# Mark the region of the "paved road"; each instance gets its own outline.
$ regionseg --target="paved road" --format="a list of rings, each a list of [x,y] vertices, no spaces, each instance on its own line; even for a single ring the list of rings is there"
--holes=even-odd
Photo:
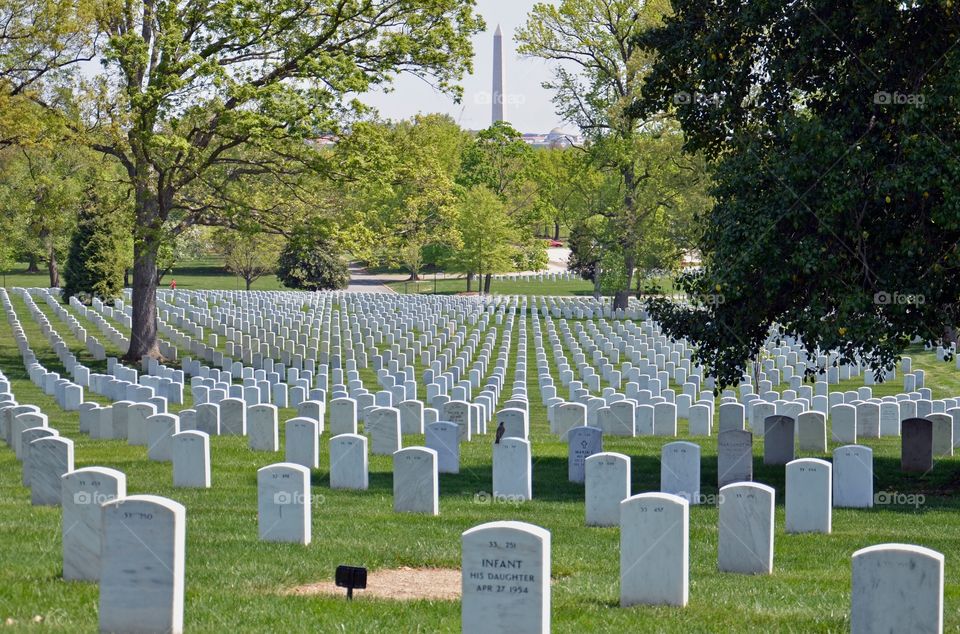
[[[357,264],[350,264],[350,270],[351,278],[350,283],[346,290],[347,292],[368,293],[393,293],[395,292],[383,283],[397,279],[405,279],[403,275],[383,274],[377,275],[368,273],[363,267]]]
[[[382,273],[376,274],[368,273],[365,268],[355,263],[350,265],[351,280],[346,292],[369,293],[396,293],[392,289],[386,286],[387,282],[404,281],[410,276],[405,273]],[[546,270],[552,271],[566,271],[566,262],[570,252],[568,248],[548,248],[548,255],[549,262]],[[428,280],[433,278],[429,275],[424,279]],[[441,279],[447,276],[441,275]]]

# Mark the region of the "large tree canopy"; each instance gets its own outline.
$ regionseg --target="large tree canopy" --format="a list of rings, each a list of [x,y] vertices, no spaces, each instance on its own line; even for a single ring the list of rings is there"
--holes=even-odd
[[[219,204],[232,184],[251,177],[270,177],[286,190],[296,189],[299,167],[318,169],[320,156],[304,141],[339,128],[341,123],[364,109],[353,96],[390,83],[397,73],[412,73],[457,96],[456,80],[471,66],[471,36],[484,25],[473,13],[473,0],[175,0],[171,2],[136,0],[124,3],[104,3],[86,20],[74,20],[76,35],[64,49],[69,60],[99,56],[104,70],[92,81],[70,73],[52,47],[38,44],[42,63],[58,71],[24,77],[11,66],[0,70],[17,94],[62,116],[78,140],[121,162],[135,193],[136,223],[130,357],[157,356],[155,302],[157,253],[161,244],[193,224],[232,225],[253,222],[269,227],[291,226],[288,216],[278,222],[274,203],[234,197],[229,205]],[[18,64],[28,54],[0,56],[0,63]]]
[[[704,218],[703,269],[683,281],[692,298],[720,297],[724,300],[684,306],[656,303],[652,309],[670,334],[691,338],[699,347],[698,355],[726,383],[737,381],[745,362],[754,355],[774,323],[782,324],[783,333],[801,336],[809,350],[838,349],[845,363],[862,356],[876,369],[891,363],[913,337],[933,342],[954,332],[960,307],[960,126],[956,106],[960,101],[960,15],[950,3],[918,1],[905,3],[757,2],[677,0],[664,26],[641,36],[638,42],[659,56],[636,111],[655,111],[674,105],[691,149],[705,151],[713,163],[717,206]]]
[[[638,254],[652,218],[665,207],[673,205],[676,185],[664,179],[682,159],[678,154],[668,156],[659,151],[648,152],[639,146],[666,138],[661,134],[668,129],[657,112],[649,114],[632,107],[639,98],[654,61],[653,53],[637,46],[636,37],[661,24],[671,8],[665,0],[563,0],[558,5],[539,3],[535,5],[526,25],[518,31],[519,50],[525,54],[552,61],[556,64],[554,79],[543,86],[555,92],[554,102],[560,115],[579,126],[588,140],[588,150],[596,168],[618,175],[621,202],[603,210],[611,230],[605,234],[615,237],[619,260],[614,307],[625,308],[630,296],[638,264]]]
[[[454,181],[459,170],[461,151],[470,138],[451,118],[443,115],[420,115],[409,121],[395,124],[366,123],[355,126],[336,148],[337,164],[350,165],[349,171],[354,175],[345,182],[346,207],[364,215],[368,228],[378,236],[371,248],[371,261],[390,266],[401,264],[407,267],[413,279],[417,279],[424,262],[424,251],[429,247],[458,247],[460,242],[455,227],[457,215],[456,206],[458,191]]]

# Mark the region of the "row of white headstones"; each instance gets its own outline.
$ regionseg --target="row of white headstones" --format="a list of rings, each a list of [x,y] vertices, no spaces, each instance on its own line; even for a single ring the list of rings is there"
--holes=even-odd
[[[832,407],[834,423],[834,440],[841,442],[855,443],[857,434],[855,427],[861,427],[863,436],[872,436],[899,433],[899,421],[913,416],[914,406],[917,415],[926,416],[926,410],[932,410],[936,414],[951,406],[949,402],[956,399],[948,399],[937,401],[919,398],[926,395],[921,394],[899,395],[903,404],[895,402],[888,403],[852,401],[860,412],[862,424],[853,422],[853,417],[843,408]],[[618,394],[608,396],[607,401],[613,406],[609,409],[597,408],[590,408],[591,402],[604,400],[587,398],[588,412],[588,424],[595,424],[609,433],[623,435],[623,430],[616,427],[623,420],[633,418],[637,420],[636,430],[628,429],[626,435],[650,433],[673,435],[676,427],[676,418],[683,413],[684,405],[678,405],[676,414],[667,403],[658,403],[651,409],[643,406],[626,416],[613,417],[609,416],[614,408],[632,407],[632,399],[621,405],[615,405],[611,402],[614,397],[623,397]],[[691,425],[693,435],[710,434],[712,407],[706,407],[706,403],[691,406],[693,411],[687,412]],[[750,407],[751,420],[758,418],[762,420],[773,412],[765,409],[771,407],[769,403],[757,400],[750,403],[749,399],[753,396],[741,385],[741,396]],[[825,451],[824,440],[818,440],[820,425],[815,425],[808,428],[814,430],[814,434],[803,434],[808,426],[799,424],[802,419],[798,421],[800,442],[803,450],[804,440],[812,438],[814,444],[805,449]],[[954,441],[947,439],[943,442],[943,434],[935,432],[935,445],[945,444],[948,449],[936,451],[938,455],[952,451],[953,442],[960,439],[960,434],[953,434]],[[776,401],[777,413],[796,415],[796,411],[788,407],[790,403]],[[552,390],[551,385],[543,383],[543,376],[541,376],[541,389],[544,400],[549,401],[552,395],[548,390]],[[947,409],[953,420],[953,428],[960,424],[960,408]],[[389,405],[390,395],[385,393],[377,393],[377,405]],[[415,400],[400,404],[401,417],[406,419],[407,408],[418,404]],[[860,393],[847,393],[848,400],[859,395],[865,398],[870,396],[862,394],[863,390],[870,390],[866,387],[861,389]],[[876,423],[871,426],[869,421],[877,418],[876,411],[879,406],[880,412],[879,428]],[[261,379],[259,383],[268,383],[259,386],[260,392],[268,392],[269,383]],[[434,420],[435,414],[428,409],[425,413],[427,422]],[[721,406],[721,424],[724,418],[723,410],[732,408],[728,405],[727,407]],[[832,397],[844,397],[839,393],[830,394],[832,402],[836,400]],[[256,390],[257,386],[245,386],[244,390]],[[937,421],[936,429],[940,431],[945,427]],[[301,393],[295,399],[295,404],[304,397]],[[894,408],[899,410],[899,416],[891,414]],[[53,301],[47,293],[48,304]],[[729,396],[724,398],[725,401],[734,400]],[[917,400],[915,406],[908,398]],[[362,399],[367,394],[356,394]],[[416,413],[412,413],[415,421],[418,417]],[[895,401],[894,397],[885,397],[889,400]],[[383,402],[382,396],[387,396],[386,402]],[[614,424],[603,424],[611,420]],[[684,397],[678,394],[678,401]],[[404,370],[413,370],[409,366]],[[195,389],[204,387],[195,385]],[[280,407],[286,403],[278,403]],[[457,387],[453,391],[463,388]],[[241,386],[232,386],[239,389]],[[301,389],[295,386],[294,390]],[[164,408],[158,405],[159,410]],[[814,402],[815,409],[818,404]],[[277,387],[285,387],[281,384]],[[285,390],[283,393],[285,402]],[[936,411],[939,405],[940,411]],[[666,425],[665,431],[662,425]],[[806,403],[800,404],[805,407]]]
[[[270,522],[270,507],[275,508],[279,506],[297,506],[297,502],[298,494],[301,500],[309,497],[309,487],[305,491],[299,490],[275,490],[271,491],[264,481],[280,480],[281,481],[294,479],[292,473],[288,470],[292,468],[295,471],[300,474],[299,479],[305,482],[309,482],[309,470],[300,465],[273,465],[262,470],[260,475],[261,489],[260,493],[261,515],[261,531],[263,534],[264,520]],[[436,482],[437,464],[436,453],[424,448],[409,448],[399,452],[395,457],[395,488],[398,482],[408,481],[412,483],[416,483],[423,477],[431,477],[434,483]],[[436,513],[436,494],[429,496],[418,496],[426,499],[423,503],[431,505]],[[510,442],[504,444],[503,448],[505,449],[509,446],[524,446],[519,443],[526,443],[521,439],[510,439]],[[348,440],[359,445],[365,444],[366,439],[361,436],[354,439],[340,439],[343,440]],[[770,561],[772,566],[772,514],[770,514],[771,522],[771,526],[769,547]],[[522,464],[529,465],[529,445],[527,442],[526,447],[526,454],[521,462]],[[207,439],[205,452],[203,452],[206,456],[207,472],[209,468],[209,445]],[[430,468],[427,469],[414,467],[410,468],[406,467],[407,464],[411,465],[422,464],[430,464]],[[436,484],[432,487],[421,487],[415,486],[409,487],[415,489],[436,490]],[[721,567],[723,567],[724,550],[721,545]],[[744,558],[740,556],[735,556],[733,560],[742,562]],[[729,494],[728,487],[723,490],[724,498]],[[333,444],[331,444],[331,462],[333,462]],[[418,510],[419,505],[415,503],[414,508],[408,510]],[[311,435],[315,439],[318,433],[314,431]],[[363,457],[365,463],[366,452],[364,448]],[[826,489],[829,495],[830,488],[828,484]],[[745,517],[741,512],[737,517]],[[721,528],[723,524],[723,516],[721,516]],[[466,567],[464,579],[467,580]],[[267,511],[263,508],[266,501]],[[306,504],[307,513],[310,505]],[[465,610],[468,602],[469,601],[465,600]],[[809,468],[811,465],[805,465],[804,468]],[[526,474],[529,478],[529,467]],[[591,497],[592,496],[588,495],[588,504]],[[772,507],[772,497],[769,505]],[[494,459],[496,465],[496,452]],[[588,475],[588,488],[590,479]],[[207,473],[207,479],[209,479],[209,473]],[[627,496],[621,496],[621,500]],[[199,436],[206,436],[204,433]],[[512,441],[519,441],[517,444]],[[364,476],[367,469],[364,469]],[[309,520],[306,522],[309,527]],[[822,463],[828,465],[829,469],[829,463]],[[788,489],[788,499],[790,494]],[[92,492],[88,495],[93,496]],[[495,466],[495,475],[497,470]],[[270,529],[265,532],[269,533]],[[347,447],[351,445],[343,445]],[[306,472],[306,476],[302,475]],[[408,487],[400,487],[403,489]],[[85,497],[81,494],[81,498]],[[420,510],[424,509],[420,506]],[[599,458],[602,456],[595,456]]]

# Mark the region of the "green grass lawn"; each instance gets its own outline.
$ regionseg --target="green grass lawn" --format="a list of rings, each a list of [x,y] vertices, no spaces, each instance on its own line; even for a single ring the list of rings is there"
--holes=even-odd
[[[547,282],[499,280],[494,279],[491,283],[491,294],[506,295],[522,295],[593,296],[593,284],[584,280],[564,281],[551,281]],[[435,283],[433,279],[428,278],[418,282],[391,282],[386,285],[398,293],[415,294],[430,294],[453,295],[466,292],[466,277],[459,278],[439,279]],[[475,279],[472,288],[473,293],[478,291],[478,283]]]
[[[200,289],[223,290],[245,290],[245,284],[243,280],[223,269],[223,258],[210,256],[196,260],[187,261],[176,267],[161,280],[160,289],[168,288],[172,280],[176,280],[178,288],[195,290]],[[12,270],[6,272],[0,280],[5,288],[22,287],[48,287],[49,277],[45,270],[35,274],[24,273],[26,265],[22,264]],[[285,288],[272,273],[255,281],[250,290],[284,290]]]
[[[685,608],[619,607],[619,528],[588,528],[584,524],[583,486],[567,482],[566,445],[550,433],[536,383],[534,346],[530,325],[527,359],[533,453],[534,501],[518,505],[477,501],[477,493],[491,491],[491,435],[461,446],[461,474],[440,477],[440,516],[428,517],[392,513],[391,458],[370,456],[370,489],[365,492],[332,491],[328,485],[328,432],[321,439],[321,467],[313,472],[313,543],[307,546],[264,543],[257,540],[256,469],[283,460],[283,455],[249,451],[244,438],[216,437],[211,440],[213,489],[173,489],[171,465],[147,461],[145,447],[131,447],[120,441],[94,440],[78,433],[78,414],[63,412],[27,380],[7,322],[0,323],[0,367],[11,380],[19,402],[39,404],[61,434],[75,441],[75,467],[107,466],[127,473],[129,494],[156,494],[174,499],[187,507],[185,631],[192,632],[459,632],[459,602],[446,601],[395,602],[359,596],[350,604],[342,597],[291,597],[284,592],[295,585],[331,579],[337,564],[365,565],[375,570],[400,566],[459,568],[461,532],[489,520],[520,520],[547,528],[552,534],[552,615],[554,632],[668,631],[673,632],[833,632],[849,629],[850,555],[859,548],[885,542],[907,542],[935,549],[946,555],[945,630],[960,630],[960,504],[955,496],[960,474],[960,458],[942,459],[928,476],[908,475],[899,472],[899,441],[891,438],[866,441],[874,449],[875,491],[924,494],[924,504],[833,511],[833,535],[785,535],[783,507],[784,469],[762,465],[762,442],[755,443],[754,480],[775,487],[777,496],[774,573],[769,576],[746,576],[717,572],[717,508],[709,505],[693,507],[690,514],[690,604]],[[98,586],[61,580],[60,509],[32,507],[11,449],[0,446],[0,620],[12,619],[10,630],[96,631]],[[604,449],[631,456],[634,494],[659,489],[659,451],[668,438],[604,438]],[[911,351],[916,367],[925,369],[935,397],[960,395],[960,372],[920,351]],[[680,437],[702,445],[702,494],[716,494],[716,438],[689,438],[682,420]],[[49,369],[59,370],[59,364],[19,299],[13,301],[34,351]],[[51,321],[77,352],[80,346],[51,314]],[[898,384],[874,387],[875,396],[901,391]],[[512,381],[518,340],[514,334],[508,376]],[[423,437],[407,436],[404,446],[422,445]],[[843,390],[863,385],[857,378],[840,386]],[[363,370],[365,384],[373,380],[371,370]],[[83,353],[80,361],[99,368]],[[30,622],[36,615],[44,619],[42,626]],[[281,424],[294,413],[281,411]]]
[[[559,296],[578,296],[591,297],[594,292],[594,286],[592,282],[579,279],[567,281],[507,280],[493,279],[491,283],[490,293],[497,295],[536,295]],[[397,293],[406,294],[429,294],[454,295],[466,292],[466,277],[451,278],[435,280],[429,275],[419,282],[398,281],[385,284]],[[657,281],[662,292],[668,293],[673,291],[672,279],[664,278]],[[478,283],[475,279],[471,288],[474,293],[478,292]]]
[[[178,289],[245,290],[245,281],[223,269],[222,258],[213,256],[185,262],[166,275],[161,282],[160,289],[168,289],[172,280],[176,280]],[[491,294],[515,295],[592,296],[594,289],[592,282],[578,280],[553,282],[493,280],[491,286]],[[431,275],[418,282],[392,281],[385,285],[399,294],[431,294],[454,295],[466,292],[466,277],[438,279],[436,285]],[[26,264],[22,264],[12,270],[6,271],[0,279],[0,283],[6,288],[21,287],[47,287],[50,281],[46,271],[32,274],[25,273]],[[255,281],[250,290],[287,290],[272,273]],[[663,292],[670,292],[673,287],[671,279],[659,280]],[[393,269],[369,269],[375,272],[397,272]],[[477,283],[473,282],[473,291],[477,292]]]

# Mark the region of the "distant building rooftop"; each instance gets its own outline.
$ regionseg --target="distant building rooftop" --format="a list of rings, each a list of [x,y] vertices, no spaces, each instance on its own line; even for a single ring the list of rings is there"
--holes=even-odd
[[[522,134],[522,140],[527,144],[533,147],[542,148],[566,148],[575,145],[582,145],[584,139],[581,135],[564,131],[558,128],[556,128],[545,134],[539,133],[528,133]],[[326,134],[311,139],[309,143],[318,147],[327,148],[335,146],[339,139],[336,135]]]
[[[544,147],[563,148],[583,144],[583,138],[578,134],[567,132],[558,128],[555,129],[546,134],[527,133],[522,135],[523,140],[529,145],[536,147]]]

